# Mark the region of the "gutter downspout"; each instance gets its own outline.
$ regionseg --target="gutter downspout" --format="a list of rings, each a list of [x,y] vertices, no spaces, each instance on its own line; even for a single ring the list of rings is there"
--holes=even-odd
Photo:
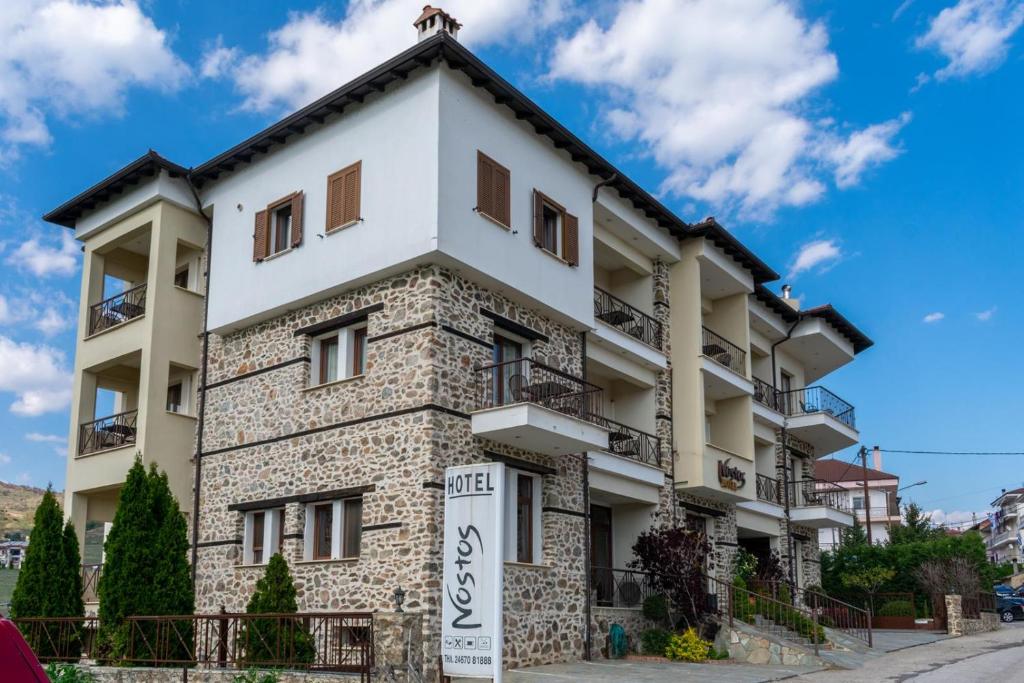
[[[784,419],[783,426],[781,430],[781,440],[783,460],[783,478],[784,512],[787,523],[787,554],[789,558],[789,576],[791,587],[791,593],[795,595],[796,583],[795,563],[794,558],[795,549],[792,532],[790,516],[791,503],[789,485],[789,456],[787,442],[787,433],[788,417],[783,411]],[[789,340],[792,334],[803,318],[803,314],[797,311],[797,319],[791,326],[783,339],[773,343],[770,350],[772,366],[772,386],[778,401],[776,353],[776,347]]]
[[[207,223],[207,234],[202,349],[202,355],[200,373],[199,402],[197,414],[197,432],[194,465],[195,474],[193,492],[191,555],[191,578],[194,590],[197,575],[198,561],[199,520],[202,465],[201,460],[203,449],[203,437],[205,422],[206,392],[208,375],[209,335],[208,325],[211,270],[212,244],[212,220],[203,210],[202,204],[192,179],[191,168],[185,178],[196,204],[197,210]]]
[[[618,172],[614,173],[608,178],[599,182],[594,186],[592,196],[592,203],[596,202],[598,195],[600,189],[605,186],[609,185],[614,182],[618,179]]]
[[[584,598],[585,634],[585,644],[584,661],[591,661],[592,637],[592,618],[591,595],[592,591],[590,534],[591,529],[589,485],[589,457],[585,451],[581,455],[584,516],[584,578],[585,594]],[[587,357],[587,332],[580,332],[581,341],[582,369],[581,375],[583,380],[587,381],[586,361]]]

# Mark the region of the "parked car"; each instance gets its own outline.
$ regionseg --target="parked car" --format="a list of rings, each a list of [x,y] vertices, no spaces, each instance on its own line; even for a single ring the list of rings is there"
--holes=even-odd
[[[1003,584],[996,584],[992,587],[997,597],[1012,595],[1014,595],[1017,591],[1010,586]]]
[[[1012,622],[1018,619],[1024,620],[1024,597],[1020,597],[1015,595],[997,595],[996,607],[1002,621],[1008,623]]]

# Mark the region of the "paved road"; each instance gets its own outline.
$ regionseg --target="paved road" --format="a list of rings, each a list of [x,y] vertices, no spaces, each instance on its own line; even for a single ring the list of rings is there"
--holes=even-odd
[[[892,652],[867,662],[860,669],[849,671],[833,670],[803,675],[796,679],[802,682],[845,683],[907,682],[920,683],[964,683],[1024,680],[1024,622],[1005,626],[997,632],[947,640],[917,647]]]

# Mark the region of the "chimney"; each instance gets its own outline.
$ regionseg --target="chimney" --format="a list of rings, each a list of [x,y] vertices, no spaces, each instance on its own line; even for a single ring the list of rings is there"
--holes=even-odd
[[[783,301],[796,311],[799,311],[800,304],[797,299],[792,298],[792,285],[784,284],[781,289]]]
[[[873,469],[877,471],[882,471],[882,457],[880,449],[877,445],[873,447]]]
[[[435,8],[430,5],[425,5],[421,14],[414,22],[414,26],[417,30],[418,42],[425,40],[438,33],[446,33],[456,40],[461,24],[440,8]]]

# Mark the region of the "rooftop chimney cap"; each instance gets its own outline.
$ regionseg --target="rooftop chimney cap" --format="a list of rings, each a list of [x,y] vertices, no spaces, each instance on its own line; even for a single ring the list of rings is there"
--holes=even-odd
[[[462,26],[457,20],[442,9],[433,7],[429,4],[424,6],[420,16],[415,20],[413,25],[417,28],[419,42],[438,33],[447,33],[453,38],[457,38],[458,31]]]
[[[788,284],[784,284],[781,288],[782,294],[782,298],[787,300],[791,298],[792,286]]]

